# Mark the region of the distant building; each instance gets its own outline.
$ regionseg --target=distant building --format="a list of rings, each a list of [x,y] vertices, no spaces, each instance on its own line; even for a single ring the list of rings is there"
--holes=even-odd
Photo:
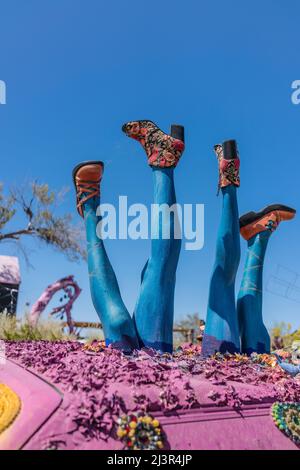
[[[7,256],[0,256],[0,314],[6,311],[8,313],[12,315],[16,315],[19,288],[21,281],[20,273],[19,262],[17,257]]]

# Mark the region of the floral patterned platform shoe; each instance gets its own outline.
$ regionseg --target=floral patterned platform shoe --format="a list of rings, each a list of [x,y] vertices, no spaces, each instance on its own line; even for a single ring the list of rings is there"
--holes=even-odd
[[[165,133],[153,122],[149,120],[141,120],[137,121],[132,121],[125,123],[122,127],[123,132],[128,136],[140,142],[146,152],[149,165],[153,167],[165,168],[176,167],[177,164],[184,150],[184,130],[183,126],[173,125],[171,129],[171,136]]]
[[[219,175],[218,194],[220,189],[230,185],[240,186],[240,180],[239,173],[240,163],[237,145],[235,140],[228,140],[222,144],[218,144],[214,146],[214,150],[216,154],[218,160],[219,166]]]

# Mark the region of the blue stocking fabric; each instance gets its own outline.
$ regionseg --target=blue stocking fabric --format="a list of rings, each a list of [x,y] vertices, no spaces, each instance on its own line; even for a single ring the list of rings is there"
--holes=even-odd
[[[96,235],[96,226],[102,218],[96,215],[96,210],[99,203],[99,198],[93,198],[84,203],[84,217],[86,230],[88,263],[88,267],[92,300],[95,308],[102,324],[105,337],[106,345],[110,345],[125,352],[130,352],[134,349],[138,349],[138,342],[134,323],[122,300],[117,280],[104,247],[103,241]]]
[[[223,203],[221,220],[217,237],[216,257],[210,284],[207,315],[205,328],[202,345],[202,355],[209,356],[217,352],[226,353],[224,352],[234,353],[240,351],[240,345],[237,313],[235,299],[235,281],[240,259],[240,246],[239,217],[237,199],[237,189],[235,185],[230,185],[222,189]]]
[[[294,377],[299,374],[300,374],[300,365],[296,365],[285,362],[278,362],[279,366],[287,373],[293,377]]]
[[[263,322],[262,311],[262,297],[263,275],[263,267],[265,255],[271,231],[267,230],[257,234],[248,241],[248,248],[242,281],[238,297],[238,313],[242,352],[248,354],[253,352],[262,353],[270,353],[270,338],[266,328]]]
[[[173,344],[173,332],[174,298],[176,272],[181,246],[181,239],[177,238],[176,223],[178,210],[170,211],[171,206],[176,203],[176,199],[173,175],[173,168],[162,169],[153,167],[154,195],[154,204],[160,204],[160,211],[152,222],[156,232],[157,238],[151,238],[151,253],[142,273],[140,293],[135,310],[134,317],[141,347],[149,347],[164,352],[172,352]],[[168,233],[169,237],[165,238]]]

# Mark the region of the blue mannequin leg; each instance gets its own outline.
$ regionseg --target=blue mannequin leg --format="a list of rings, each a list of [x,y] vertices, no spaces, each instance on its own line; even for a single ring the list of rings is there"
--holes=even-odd
[[[169,221],[163,223],[163,218],[158,216],[152,223],[158,230],[157,234],[159,238],[151,240],[151,254],[142,273],[142,279],[139,297],[136,305],[134,317],[141,346],[149,347],[164,352],[172,352],[173,342],[174,295],[176,272],[181,246],[181,239],[174,239],[174,215],[171,211],[171,216],[165,219]],[[153,168],[154,190],[154,204],[167,204],[162,210],[167,216],[168,207],[176,203],[176,199],[172,168],[164,169],[159,169]],[[163,230],[169,230],[170,236],[168,239],[163,239]]]
[[[235,185],[230,185],[222,189],[223,201],[222,215],[217,238],[216,258],[210,285],[207,315],[205,329],[202,346],[202,355],[207,356],[211,355],[217,352],[228,352],[232,353],[240,351],[240,345],[237,314],[235,299],[235,281],[240,259],[240,246],[239,219],[236,189]]]
[[[262,296],[263,274],[263,266],[265,254],[269,239],[272,232],[267,230],[257,234],[248,241],[248,249],[244,272],[242,281],[238,297],[238,314],[241,340],[242,352],[249,354],[253,352],[262,353],[270,353],[270,338],[266,328],[263,322],[262,313]]]
[[[96,227],[101,218],[96,215],[96,211],[99,201],[91,199],[84,204],[84,216],[86,231],[87,242],[88,264],[91,294],[94,306],[102,324],[107,345],[111,344],[116,348],[129,352],[139,347],[134,323],[122,300],[116,277],[104,247],[103,241],[96,235]]]

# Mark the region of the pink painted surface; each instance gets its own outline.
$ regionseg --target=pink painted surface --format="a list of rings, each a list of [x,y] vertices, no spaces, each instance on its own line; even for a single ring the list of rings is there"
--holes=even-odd
[[[254,362],[249,358],[240,363],[235,358],[223,359],[204,359],[196,355],[190,355],[182,351],[172,357],[164,357],[151,353],[141,352],[131,357],[126,357],[116,350],[108,349],[95,354],[84,350],[82,345],[76,342],[30,342],[24,343],[6,342],[7,355],[54,383],[64,394],[64,400],[58,409],[25,445],[23,449],[111,449],[122,449],[123,445],[115,436],[116,420],[120,415],[143,409],[159,418],[167,438],[167,448],[175,449],[297,449],[293,442],[277,429],[270,415],[270,406],[275,401],[300,401],[300,383],[286,375],[279,367],[267,367]]]
[[[270,407],[265,405],[252,408],[246,408],[238,411],[230,410],[221,410],[216,407],[211,407],[207,410],[193,410],[181,413],[176,417],[158,417],[168,438],[168,442],[171,449],[184,450],[294,450],[298,450],[294,443],[276,428],[270,416]]]
[[[167,449],[176,450],[299,450],[292,442],[276,428],[270,417],[269,407],[246,409],[238,412],[231,410],[220,410],[216,407],[212,407],[209,411],[200,409],[187,412],[178,412],[177,416],[166,417],[154,412],[159,419],[167,438]],[[76,433],[72,434],[72,428],[66,424],[67,407],[59,409],[50,420],[28,443],[24,448],[28,450],[38,450],[46,447],[48,442],[66,449],[85,450],[121,450],[123,447],[120,441],[110,438],[103,440],[94,439],[88,440]]]
[[[221,408],[210,404],[193,410],[179,411],[170,416],[166,416],[158,412],[152,414],[157,416],[167,437],[167,448],[174,450],[282,450],[298,450],[297,446],[275,427],[270,414],[270,404],[257,405],[246,407],[236,411],[228,407]],[[85,439],[68,417],[70,412],[69,408],[71,396],[65,398],[64,403],[41,430],[28,442],[24,449],[34,450],[57,445],[61,448],[80,450],[113,450],[122,449],[121,442],[111,437],[104,439]],[[200,397],[202,385],[205,393],[207,384],[200,382],[198,391]]]
[[[19,414],[12,425],[0,435],[0,450],[16,450],[21,448],[26,442],[47,420],[62,402],[62,396],[48,383],[22,367],[8,360],[0,366],[0,382],[8,386],[20,397],[22,405],[21,410]]]
[[[17,257],[9,256],[0,256],[0,282],[3,283],[9,284],[16,285],[20,284],[21,280],[20,273],[19,262]]]

